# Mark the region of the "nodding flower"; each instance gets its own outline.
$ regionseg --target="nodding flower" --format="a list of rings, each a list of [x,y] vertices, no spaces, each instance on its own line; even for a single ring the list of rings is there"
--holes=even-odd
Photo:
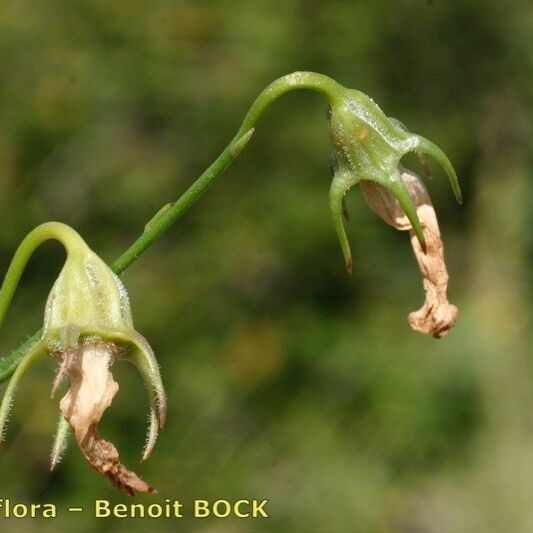
[[[411,231],[412,245],[424,278],[426,301],[421,310],[408,316],[413,329],[439,337],[443,336],[455,322],[458,310],[448,302],[446,296],[448,277],[444,261],[443,246],[434,209],[428,194],[420,179],[414,173],[403,168],[399,160],[409,152],[414,152],[421,158],[426,173],[430,170],[422,156],[428,154],[437,160],[446,171],[457,201],[462,204],[461,192],[456,174],[450,161],[440,148],[425,138],[410,132],[398,120],[387,117],[372,99],[359,91],[347,89],[337,84],[328,96],[330,107],[329,118],[330,134],[334,152],[333,177],[329,193],[330,207],[343,253],[347,272],[352,272],[352,256],[343,221],[344,199],[348,189],[360,184],[369,207],[396,229]]]
[[[70,387],[59,403],[60,416],[51,458],[51,469],[55,468],[60,461],[71,429],[82,452],[90,466],[108,478],[112,484],[132,495],[136,492],[154,492],[153,488],[121,464],[115,445],[99,437],[98,424],[119,388],[109,369],[115,361],[126,360],[134,364],[142,375],[148,392],[150,405],[150,419],[148,433],[142,459],[146,459],[153,450],[159,431],[165,424],[167,409],[166,397],[156,359],[147,340],[134,329],[128,296],[123,284],[106,263],[95,254],[72,228],[56,221],[40,225],[27,235],[17,250],[0,291],[0,323],[10,302],[26,263],[37,246],[49,239],[56,239],[64,245],[67,255],[64,265],[50,292],[45,308],[44,325],[40,339],[30,347],[22,358],[7,387],[0,406],[0,433],[4,439],[4,428],[17,386],[29,367],[40,357],[47,355],[58,361],[59,366],[52,388],[52,398],[65,377],[69,377]]]

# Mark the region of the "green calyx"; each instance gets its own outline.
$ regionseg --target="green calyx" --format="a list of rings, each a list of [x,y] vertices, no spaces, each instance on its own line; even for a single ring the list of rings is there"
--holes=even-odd
[[[342,218],[342,203],[345,195],[350,188],[364,180],[376,182],[389,190],[396,198],[402,207],[412,226],[423,249],[425,249],[425,241],[421,225],[414,205],[400,176],[400,159],[409,152],[414,151],[419,155],[426,153],[435,158],[443,167],[447,173],[457,200],[461,203],[461,194],[456,174],[449,160],[438,147],[423,137],[410,133],[399,121],[387,117],[372,99],[359,91],[347,89],[342,86],[330,99],[330,132],[335,158],[335,164],[329,199],[335,227],[343,252],[347,270],[351,272],[352,262],[351,253]]]
[[[50,293],[46,304],[43,333],[43,337],[51,347],[57,344],[60,350],[75,345],[80,336],[92,334],[91,332],[99,331],[104,340],[112,340],[113,332],[121,332],[133,330],[133,324],[128,296],[125,288],[120,280],[102,260],[83,243],[73,251],[69,251],[64,265]]]

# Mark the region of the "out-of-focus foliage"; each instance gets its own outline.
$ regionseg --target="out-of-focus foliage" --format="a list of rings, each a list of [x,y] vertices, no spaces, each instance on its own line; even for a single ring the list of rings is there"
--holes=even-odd
[[[100,256],[112,262],[162,204],[175,199],[226,145],[257,92],[278,76],[296,70],[318,70],[371,95],[387,113],[443,147],[454,163],[463,186],[465,205],[458,209],[440,170],[428,185],[440,217],[451,278],[450,298],[462,312],[457,326],[441,342],[412,332],[404,319],[424,298],[406,235],[388,228],[364,206],[357,190],[349,194],[350,232],[354,254],[354,279],[347,279],[327,208],[329,145],[323,100],[310,93],[290,93],[269,110],[244,153],[198,204],[123,276],[132,300],[135,323],[157,351],[169,397],[170,418],[153,457],[138,472],[161,491],[158,496],[138,498],[146,502],[177,498],[269,498],[269,521],[94,521],[88,509],[93,498],[127,501],[88,468],[74,446],[55,475],[47,471],[57,406],[49,397],[54,364],[42,361],[20,388],[0,463],[0,498],[31,502],[57,502],[61,517],[47,522],[2,521],[1,529],[105,531],[169,531],[181,525],[191,531],[531,531],[533,527],[533,367],[531,357],[531,286],[526,282],[527,258],[531,259],[531,223],[526,156],[531,80],[531,7],[525,2],[368,0],[319,2],[175,1],[18,0],[0,3],[0,262],[3,272],[20,238],[35,225],[54,218],[75,226]],[[4,354],[40,326],[45,298],[63,257],[52,244],[39,251],[31,263],[0,336]],[[134,466],[143,445],[146,402],[133,368],[117,363],[115,372],[122,389],[101,430],[119,446],[126,464]],[[85,505],[84,514],[67,514],[67,506]]]

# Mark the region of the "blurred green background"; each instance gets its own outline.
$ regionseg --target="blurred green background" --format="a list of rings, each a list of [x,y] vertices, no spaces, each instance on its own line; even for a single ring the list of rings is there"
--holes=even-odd
[[[366,208],[358,189],[349,193],[349,232],[354,254],[354,278],[347,278],[327,205],[329,145],[325,103],[313,92],[290,93],[268,110],[248,148],[204,197],[148,252],[125,273],[137,329],[148,338],[159,358],[170,402],[169,420],[153,456],[144,466],[137,463],[144,439],[148,403],[138,374],[124,363],[113,368],[122,389],[100,429],[117,444],[125,463],[160,490],[157,496],[137,496],[136,503],[178,498],[188,506],[194,498],[269,498],[269,520],[94,520],[88,511],[94,498],[130,502],[87,466],[73,444],[56,474],[48,473],[48,458],[57,416],[57,400],[48,399],[55,366],[47,360],[34,367],[19,389],[0,463],[0,499],[58,504],[58,520],[0,520],[1,531],[170,531],[177,530],[219,532],[274,531],[533,532],[533,368],[531,354],[531,287],[527,275],[532,246],[527,152],[531,86],[533,10],[528,2],[442,1],[173,1],[18,0],[0,3],[0,268],[4,272],[19,241],[35,225],[55,218],[74,226],[103,258],[111,262],[139,235],[145,222],[164,204],[177,198],[229,142],[252,100],[271,80],[295,70],[316,70],[371,95],[386,112],[441,146],[454,162],[467,200],[458,208],[443,173],[433,164],[435,178],[428,185],[439,215],[450,275],[449,299],[461,309],[457,326],[440,342],[411,331],[405,316],[423,303],[421,281],[406,235],[391,229]],[[28,267],[0,337],[0,353],[7,353],[41,325],[46,296],[64,257],[59,245],[49,244],[38,251]],[[85,513],[68,515],[67,506],[85,505]]]

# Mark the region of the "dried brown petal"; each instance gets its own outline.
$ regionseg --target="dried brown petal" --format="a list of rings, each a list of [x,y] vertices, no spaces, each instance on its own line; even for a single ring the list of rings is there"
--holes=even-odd
[[[444,251],[436,214],[427,191],[422,182],[417,175],[409,171],[404,171],[401,177],[416,208],[423,230],[426,243],[426,252],[424,253],[408,219],[394,195],[378,183],[367,181],[362,182],[361,186],[366,201],[370,208],[380,216],[388,224],[401,231],[409,231],[411,243],[422,275],[424,279],[425,303],[419,310],[409,314],[408,321],[413,329],[440,338],[456,323],[458,309],[447,301],[447,293],[448,275],[444,258]]]
[[[54,398],[56,392],[63,380],[68,374],[71,366],[73,362],[76,355],[76,350],[69,348],[62,353],[60,365],[57,371],[52,388],[51,394],[51,398]]]
[[[135,492],[156,492],[134,473],[125,468],[120,462],[118,452],[113,444],[100,438],[98,431],[98,424],[106,409],[111,405],[113,398],[119,389],[109,369],[114,357],[113,345],[95,342],[81,345],[76,351],[74,359],[70,364],[69,372],[70,376],[70,389],[62,399],[60,403],[60,410],[73,429],[76,439],[81,450],[90,465],[96,470],[107,477],[112,484],[133,496]]]

